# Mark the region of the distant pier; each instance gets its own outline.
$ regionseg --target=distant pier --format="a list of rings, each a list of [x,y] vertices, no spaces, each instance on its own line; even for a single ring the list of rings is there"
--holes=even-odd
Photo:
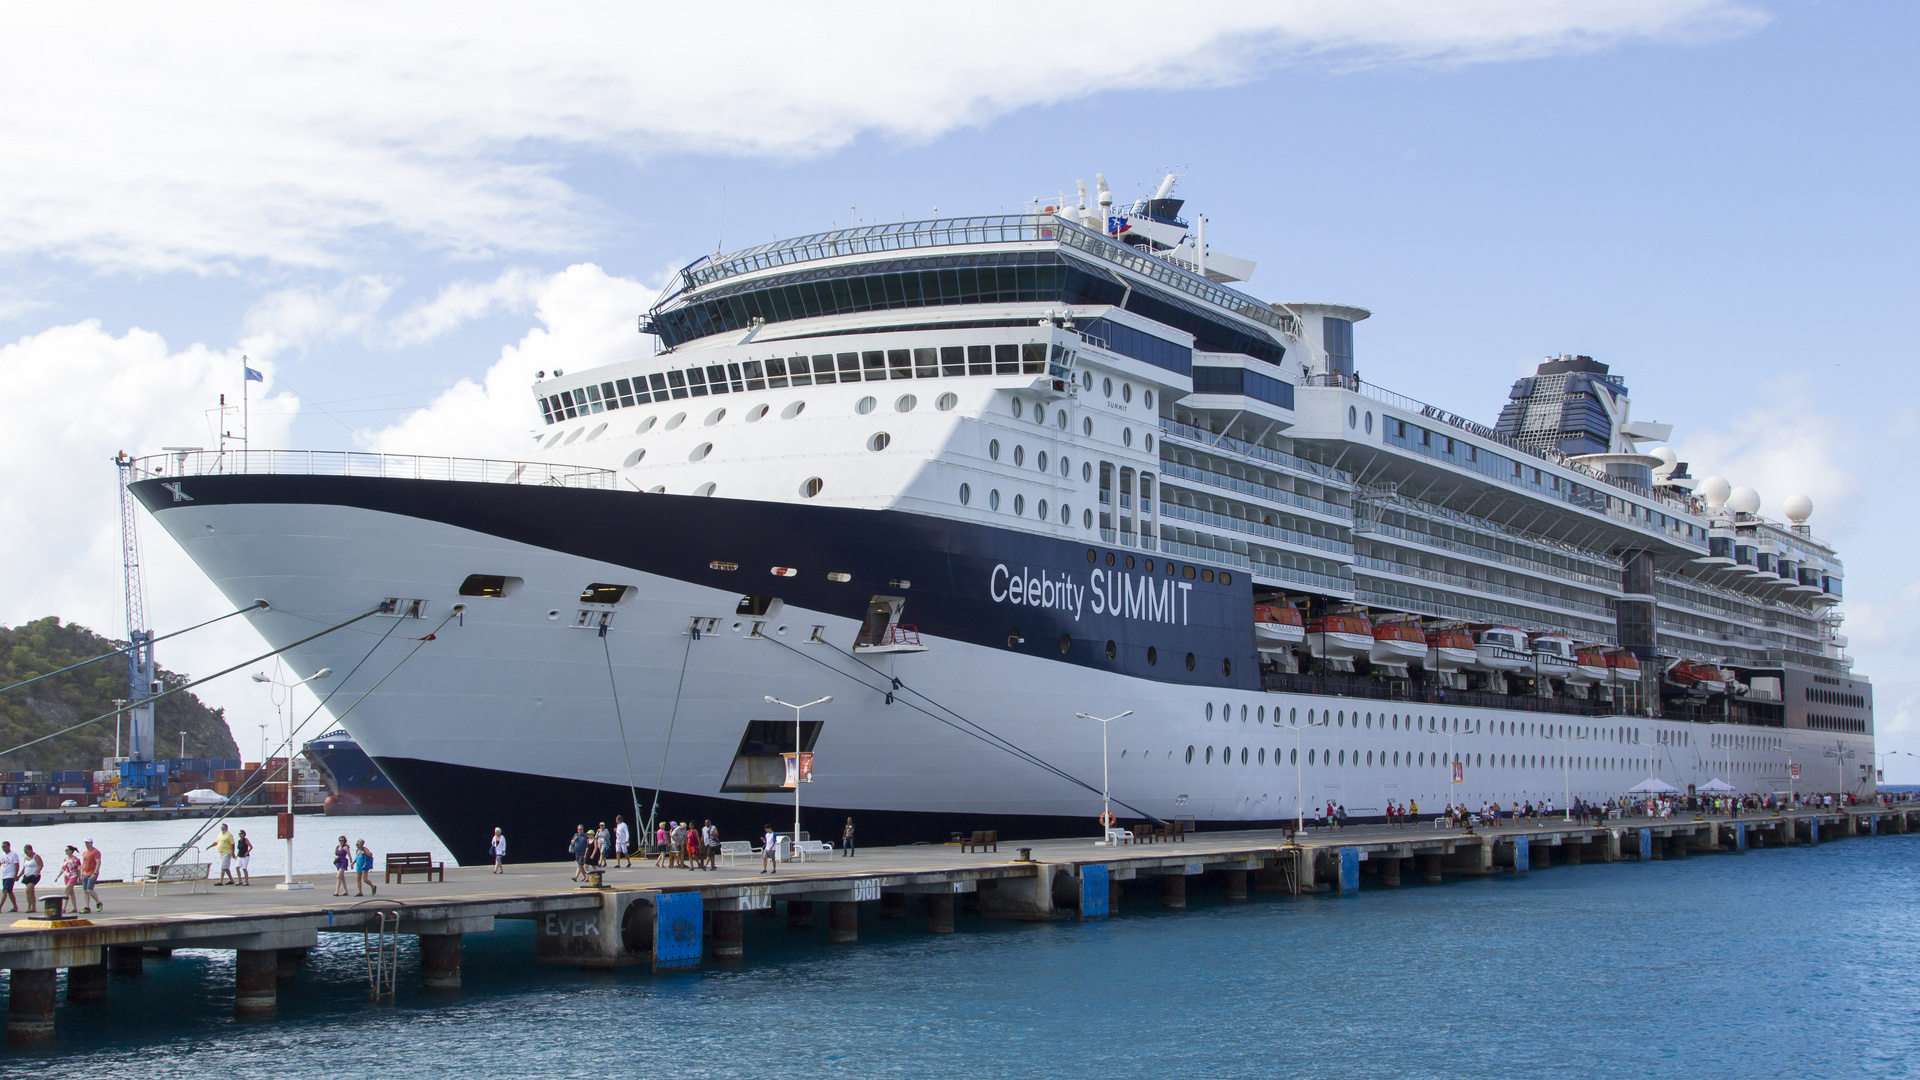
[[[921,919],[930,934],[954,933],[957,909],[1005,919],[1103,918],[1119,910],[1123,895],[1146,893],[1167,910],[1185,909],[1189,880],[1212,878],[1229,902],[1245,901],[1250,892],[1347,894],[1476,876],[1520,876],[1549,867],[1596,862],[1675,859],[1906,832],[1920,825],[1920,805],[1898,804],[1732,817],[1685,815],[1578,825],[1547,814],[1539,825],[1509,824],[1476,830],[1436,828],[1431,823],[1313,830],[1294,841],[1273,831],[1190,833],[1176,842],[1106,846],[1087,839],[1000,843],[997,851],[962,851],[957,844],[867,849],[851,860],[834,852],[760,875],[757,855],[708,873],[653,867],[651,860],[604,872],[604,887],[584,887],[570,880],[571,864],[510,865],[502,876],[483,866],[448,869],[442,882],[412,874],[370,899],[330,896],[331,875],[311,877],[312,891],[276,891],[270,878],[255,878],[254,887],[196,891],[179,882],[146,889],[130,884],[103,886],[108,912],[53,921],[23,919],[0,929],[0,965],[10,969],[6,1040],[24,1044],[52,1039],[59,1010],[57,972],[65,968],[70,1006],[104,1000],[115,978],[140,977],[149,958],[180,949],[230,949],[236,952],[234,1012],[241,1017],[271,1017],[279,985],[297,978],[307,951],[329,933],[358,934],[390,991],[399,937],[417,936],[427,989],[459,987],[463,937],[492,931],[502,918],[532,921],[539,961],[581,967],[642,965],[668,970],[742,958],[746,914],[784,912],[788,928],[808,931],[823,910],[831,945],[858,943],[861,905],[871,905],[882,919]]]

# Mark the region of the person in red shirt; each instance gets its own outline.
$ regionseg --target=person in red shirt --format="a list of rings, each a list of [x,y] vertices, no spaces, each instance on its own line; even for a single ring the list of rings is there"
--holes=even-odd
[[[93,909],[103,911],[104,906],[94,890],[100,873],[102,861],[102,854],[95,846],[93,840],[89,839],[84,842],[85,848],[80,857],[80,881],[83,892],[83,903]]]

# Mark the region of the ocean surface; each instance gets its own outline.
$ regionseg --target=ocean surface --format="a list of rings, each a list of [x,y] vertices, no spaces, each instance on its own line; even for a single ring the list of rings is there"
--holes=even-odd
[[[788,933],[781,918],[748,915],[745,961],[659,977],[639,968],[603,973],[536,965],[529,924],[466,938],[464,990],[427,994],[412,939],[404,939],[397,1003],[368,1004],[361,939],[327,936],[268,1022],[231,1019],[232,953],[186,951],[147,963],[143,980],[115,979],[105,1005],[60,1006],[55,1044],[0,1053],[0,1075],[125,1074],[146,1077],[817,1077],[1690,1077],[1910,1077],[1920,1073],[1920,834],[1675,861],[1550,868],[1527,876],[1298,899],[1260,895],[1233,906],[1195,880],[1188,912],[1163,914],[1146,888],[1109,922],[988,923],[963,915],[952,937],[863,916],[859,946],[828,946],[823,917],[809,935]],[[416,848],[428,846],[417,820],[364,818],[346,831]]]

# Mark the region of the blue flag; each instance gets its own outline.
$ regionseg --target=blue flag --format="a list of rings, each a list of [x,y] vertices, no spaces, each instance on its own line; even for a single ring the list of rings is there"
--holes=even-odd
[[[264,377],[261,372],[243,364],[245,375],[245,381],[259,381],[264,383]]]

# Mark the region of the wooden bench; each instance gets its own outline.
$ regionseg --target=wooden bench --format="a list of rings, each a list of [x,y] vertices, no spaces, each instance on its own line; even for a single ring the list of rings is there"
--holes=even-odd
[[[997,830],[986,830],[984,831],[974,831],[968,839],[962,841],[962,851],[982,852],[989,849],[997,852]]]
[[[398,852],[387,854],[385,858],[385,883],[393,883],[397,874],[402,884],[407,873],[424,874],[430,882],[436,877],[444,883],[444,863],[434,863],[430,852]]]
[[[153,890],[152,894],[157,896],[159,886],[164,884],[187,883],[190,892],[203,891],[210,874],[211,863],[203,862],[177,863],[147,866],[140,878],[143,896],[148,895],[149,887]]]

